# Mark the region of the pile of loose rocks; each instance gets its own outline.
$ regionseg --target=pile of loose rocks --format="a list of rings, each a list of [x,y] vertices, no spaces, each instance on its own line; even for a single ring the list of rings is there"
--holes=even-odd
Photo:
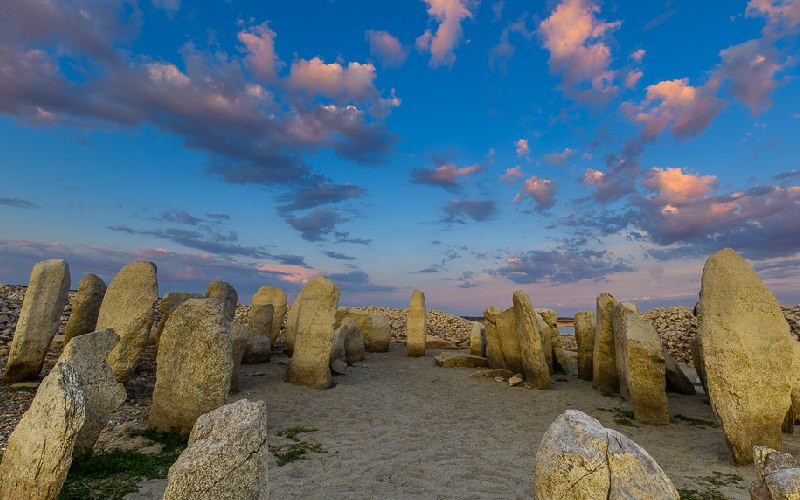
[[[472,329],[472,322],[440,311],[427,309],[427,334],[443,340],[451,341],[457,344],[469,342]],[[380,313],[385,315],[389,320],[392,332],[392,341],[406,341],[406,316],[409,309],[380,307],[365,307],[355,309],[373,313]]]
[[[663,347],[678,361],[685,364],[692,365],[690,342],[697,334],[698,328],[698,322],[691,308],[686,306],[676,306],[674,307],[664,307],[652,309],[640,315],[644,319],[649,320],[660,335]]]

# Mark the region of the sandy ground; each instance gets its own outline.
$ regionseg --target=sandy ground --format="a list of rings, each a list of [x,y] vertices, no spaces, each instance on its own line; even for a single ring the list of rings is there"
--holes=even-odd
[[[308,459],[278,467],[273,457],[269,470],[270,498],[531,498],[534,473],[534,457],[543,433],[555,418],[566,409],[580,409],[632,438],[653,456],[678,488],[705,489],[712,473],[739,474],[744,480],[717,489],[730,499],[749,498],[745,488],[754,478],[752,466],[732,466],[721,429],[701,428],[676,420],[668,426],[622,425],[615,423],[613,409],[631,410],[630,405],[617,397],[607,397],[591,388],[591,384],[571,376],[555,376],[552,391],[538,391],[519,387],[511,388],[492,379],[470,379],[471,369],[446,369],[433,366],[433,350],[424,358],[406,358],[403,345],[393,345],[390,353],[367,355],[367,360],[349,369],[345,376],[335,377],[337,384],[332,390],[320,391],[283,383],[286,358],[277,355],[270,364],[243,366],[240,378],[241,390],[232,399],[264,400],[268,404],[270,436],[285,428],[301,426],[317,428],[316,432],[301,435],[304,439],[322,444],[327,454],[310,454]],[[711,421],[715,419],[703,396],[669,395],[670,413]],[[143,482],[141,491],[126,498],[135,499],[161,498],[166,481]],[[800,435],[783,437],[786,451],[800,456]]]

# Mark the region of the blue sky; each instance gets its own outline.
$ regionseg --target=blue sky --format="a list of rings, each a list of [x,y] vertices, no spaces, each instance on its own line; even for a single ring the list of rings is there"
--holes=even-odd
[[[357,1],[261,2],[160,0],[69,1],[9,0],[0,16],[0,282],[23,283],[36,260],[60,256],[70,261],[74,284],[88,271],[109,279],[125,262],[142,257],[158,264],[161,290],[203,290],[208,281],[221,278],[235,284],[244,303],[261,284],[284,286],[292,297],[310,277],[324,273],[341,285],[343,305],[405,305],[414,287],[425,291],[430,307],[475,315],[491,304],[508,306],[514,289],[527,290],[536,306],[554,307],[564,314],[593,307],[595,295],[604,290],[647,307],[696,301],[704,258],[727,245],[746,256],[784,303],[800,302],[800,88],[797,65],[800,0],[769,0],[698,2],[412,0],[392,3]]]

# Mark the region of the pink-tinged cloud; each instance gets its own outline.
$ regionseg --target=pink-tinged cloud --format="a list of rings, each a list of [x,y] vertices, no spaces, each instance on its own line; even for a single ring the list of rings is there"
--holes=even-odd
[[[521,167],[518,165],[511,168],[506,169],[506,172],[500,177],[500,181],[510,185],[514,183],[517,179],[525,177],[526,174],[521,171]]]
[[[718,184],[717,177],[712,175],[696,175],[689,173],[684,173],[682,168],[653,168],[646,172],[642,181],[643,185],[656,194],[655,198],[658,202],[670,205],[685,203],[698,199],[713,190]]]
[[[514,142],[516,154],[520,157],[527,157],[530,153],[530,149],[528,140],[522,138]]]
[[[768,35],[774,35],[776,31],[794,30],[800,23],[800,1],[796,0],[750,0],[746,8],[746,15],[749,17],[766,17],[768,21],[768,26],[764,29]]]
[[[473,175],[483,170],[484,166],[481,164],[475,164],[465,167],[458,167],[452,163],[445,163],[432,170],[429,178],[432,182],[445,184],[454,182],[457,177]]]
[[[643,75],[643,72],[640,70],[632,70],[627,73],[624,80],[624,84],[626,88],[632,88],[636,86],[636,85]]]
[[[550,53],[549,62],[551,73],[561,74],[567,91],[580,84],[589,85],[594,94],[612,94],[616,89],[613,83],[615,74],[609,68],[611,61],[611,50],[604,37],[619,26],[620,22],[606,22],[597,18],[595,14],[600,11],[599,5],[591,0],[562,0],[548,18],[542,21],[538,30],[542,38],[544,46]]]
[[[310,60],[301,59],[291,65],[289,83],[290,88],[334,99],[364,102],[376,99],[378,92],[373,83],[377,76],[375,66],[368,63],[351,62],[346,66],[336,63],[325,63],[320,57],[315,57]]]
[[[779,55],[769,42],[763,39],[756,39],[730,47],[720,52],[721,62],[714,72],[714,82],[720,84],[730,81],[729,89],[732,94],[743,102],[755,113],[759,113],[770,107],[773,90],[778,84],[774,75],[784,67],[778,60]]]
[[[630,54],[630,58],[634,61],[638,63],[641,63],[644,58],[645,54],[646,56],[646,51],[642,49],[638,49]]]
[[[428,7],[427,12],[430,17],[439,23],[435,33],[429,29],[416,39],[415,44],[418,50],[430,52],[431,56],[429,63],[431,67],[447,66],[451,68],[455,60],[454,50],[460,44],[462,36],[462,20],[474,17],[470,9],[473,3],[469,0],[424,0]]]
[[[543,160],[552,165],[562,166],[575,152],[572,148],[565,148],[562,152],[556,153],[551,153],[543,155]]]
[[[372,30],[367,30],[365,36],[370,46],[370,54],[380,60],[384,67],[399,67],[404,63],[407,57],[407,52],[405,48],[398,39],[386,31]]]
[[[582,182],[589,185],[594,186],[599,186],[603,185],[605,178],[605,174],[602,172],[591,168],[587,168],[582,178]]]
[[[277,276],[279,280],[296,284],[305,284],[313,278],[324,273],[322,271],[301,266],[291,265],[263,264],[259,264],[255,266],[259,271],[273,273]]]
[[[534,175],[524,181],[522,191],[514,197],[513,202],[518,204],[523,199],[526,194],[534,200],[537,210],[541,211],[553,207],[556,202],[555,197],[556,185],[554,180],[540,177]]]
[[[237,36],[238,40],[245,45],[248,55],[244,58],[254,75],[266,82],[273,82],[277,77],[277,73],[284,65],[277,56],[275,52],[275,46],[274,44],[276,33],[267,26],[269,25],[265,22],[249,29],[239,32]]]

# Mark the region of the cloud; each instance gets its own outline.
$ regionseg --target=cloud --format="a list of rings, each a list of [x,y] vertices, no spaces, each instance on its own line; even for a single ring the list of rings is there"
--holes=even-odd
[[[490,49],[489,53],[488,62],[489,66],[492,71],[498,71],[503,74],[507,73],[508,66],[508,62],[515,52],[515,47],[510,41],[510,34],[514,33],[522,36],[527,40],[531,40],[535,32],[527,30],[526,19],[526,13],[517,20],[508,24],[501,32],[500,41]]]
[[[554,180],[540,177],[534,175],[524,181],[522,189],[514,198],[513,202],[518,203],[523,200],[525,194],[529,195],[534,200],[537,211],[543,211],[554,206],[556,202],[555,198],[556,184]]]
[[[343,260],[357,260],[353,257],[349,256],[336,252],[332,251],[325,251],[324,254],[330,258],[332,259]]]
[[[683,172],[683,168],[651,168],[645,175],[641,184],[657,194],[655,198],[659,203],[670,204],[686,203],[706,195],[718,185],[717,177],[712,175],[701,176]]]
[[[591,187],[595,190],[590,197],[595,201],[604,203],[614,201],[635,191],[635,183],[641,169],[639,158],[643,148],[640,140],[629,140],[619,153],[610,153],[605,156],[606,173],[592,168],[587,168],[581,180],[583,184]]]
[[[469,0],[424,0],[428,7],[427,11],[429,16],[439,24],[435,34],[429,29],[416,39],[415,46],[422,52],[430,52],[431,56],[429,63],[431,67],[447,66],[451,68],[456,58],[454,52],[455,48],[460,44],[462,36],[462,29],[461,24],[464,19],[474,17],[470,9],[473,3]]]
[[[319,175],[308,177],[299,185],[297,190],[281,197],[287,204],[278,207],[282,213],[313,208],[321,205],[340,202],[359,198],[366,195],[366,190],[358,186],[350,184],[337,184],[326,177]]]
[[[223,213],[206,213],[206,216],[218,222],[229,220],[231,219],[230,215]]]
[[[626,88],[632,88],[636,86],[636,85],[643,75],[643,72],[639,70],[632,70],[627,73],[624,80],[624,84]]]
[[[276,80],[278,71],[283,67],[283,64],[275,53],[275,46],[274,44],[276,33],[268,27],[268,23],[264,23],[254,26],[247,30],[240,31],[237,36],[238,40],[245,45],[248,55],[244,58],[254,75],[265,82],[270,83]]]
[[[363,271],[357,270],[353,271],[340,273],[333,273],[328,275],[329,279],[339,286],[343,293],[356,293],[361,292],[380,293],[395,292],[396,288],[389,286],[378,285],[372,283],[368,274]]]
[[[638,49],[636,50],[630,54],[630,58],[634,61],[638,63],[642,62],[646,53],[647,52],[643,49]]]
[[[456,199],[451,201],[443,208],[445,215],[441,221],[447,224],[465,224],[470,221],[477,222],[485,222],[490,220],[496,213],[496,203],[490,200],[482,200],[468,199],[460,200]]]
[[[325,63],[320,57],[315,57],[310,60],[301,59],[293,63],[291,67],[288,82],[289,88],[296,90],[302,90],[311,95],[319,95],[331,98],[339,102],[353,102],[362,103],[376,100],[379,94],[373,83],[377,75],[375,66],[369,63],[350,62],[347,66],[336,63]]]
[[[0,205],[17,208],[32,209],[38,208],[38,205],[32,202],[22,199],[18,198],[4,197],[0,197]]]
[[[327,236],[334,231],[335,227],[340,223],[349,220],[342,216],[340,212],[336,210],[315,208],[308,215],[302,216],[290,216],[286,217],[287,223],[301,234],[302,239],[313,242],[320,241],[324,241]]]
[[[611,273],[629,272],[635,270],[630,265],[607,250],[591,250],[583,248],[573,248],[568,245],[562,245],[557,248],[549,250],[532,250],[510,256],[506,259],[504,266],[490,272],[491,274],[504,277],[517,284],[531,284],[535,283],[556,284],[574,283],[583,280],[602,281]]]
[[[370,245],[372,241],[371,239],[357,238],[350,237],[350,232],[334,232],[335,243],[345,243],[365,245]]]
[[[767,17],[768,25],[764,27],[766,36],[777,36],[787,31],[791,31],[800,24],[800,3],[796,0],[750,0],[746,8],[746,16],[751,17]]]
[[[398,39],[386,31],[372,30],[367,30],[364,37],[368,40],[370,47],[370,55],[379,59],[384,67],[397,67],[402,66],[407,57],[407,52],[405,48]]]
[[[514,167],[506,169],[506,172],[499,178],[501,182],[508,184],[513,184],[517,179],[525,177],[526,174],[521,171],[521,167],[518,165]]]
[[[438,155],[433,155],[432,160],[437,166],[433,168],[413,168],[411,174],[411,182],[419,184],[424,184],[438,186],[450,190],[456,191],[460,189],[459,178],[472,176],[484,171],[493,158],[491,150],[485,161],[463,167],[459,167],[455,164],[446,160]]]
[[[755,113],[759,113],[771,106],[771,96],[774,89],[778,84],[774,77],[784,66],[778,61],[778,52],[763,39],[756,39],[740,44],[732,46],[720,52],[721,62],[712,75],[717,85],[727,80],[730,82],[729,89],[732,94],[747,105]]]
[[[780,183],[785,187],[787,182],[796,182],[800,183],[800,169],[794,169],[782,172],[773,176],[772,179]]]
[[[545,154],[543,157],[544,160],[552,165],[557,165],[559,166],[564,164],[570,156],[576,152],[570,148],[565,148],[562,152],[558,153],[553,153]]]
[[[177,12],[180,8],[181,0],[151,0],[151,4],[156,8],[164,9],[170,12]]]
[[[163,212],[157,220],[165,222],[170,222],[187,225],[196,226],[204,222],[204,219],[192,216],[188,212],[181,210],[168,210]]]
[[[515,148],[516,153],[518,157],[527,157],[530,153],[530,149],[528,140],[521,138],[514,142]]]

